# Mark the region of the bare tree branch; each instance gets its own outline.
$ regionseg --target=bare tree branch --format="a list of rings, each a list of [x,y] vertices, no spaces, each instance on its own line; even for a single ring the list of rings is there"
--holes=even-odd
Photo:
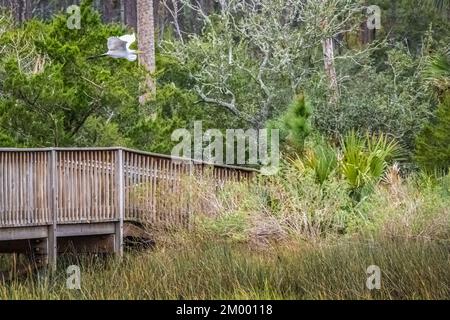
[[[324,57],[321,53],[324,40],[332,38],[348,30],[353,30],[360,20],[354,18],[362,12],[357,0],[328,0],[320,1],[286,0],[275,1],[271,0],[219,0],[220,11],[215,14],[214,19],[207,15],[198,0],[181,0],[185,6],[194,11],[204,23],[206,33],[201,35],[193,34],[186,35],[183,41],[168,41],[161,46],[164,53],[174,56],[182,65],[197,66],[192,71],[191,77],[196,85],[196,91],[203,101],[222,107],[235,116],[256,126],[260,126],[273,116],[281,113],[299,89],[308,84],[312,76],[324,70]],[[336,75],[335,84],[340,79]]]

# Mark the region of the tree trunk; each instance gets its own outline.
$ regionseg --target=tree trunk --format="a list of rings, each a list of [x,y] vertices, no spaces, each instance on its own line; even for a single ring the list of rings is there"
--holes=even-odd
[[[18,1],[10,2],[12,11],[15,19],[17,23],[22,23],[31,18],[32,16],[32,7],[31,0],[20,0]]]
[[[337,76],[335,67],[334,50],[334,41],[332,35],[331,37],[326,38],[322,41],[324,62],[324,69],[329,81],[330,97],[330,103],[336,106],[339,96],[339,89],[337,80]],[[327,31],[329,22],[326,17],[321,23],[322,30],[324,33],[328,33]],[[327,5],[328,0],[322,0],[322,3],[324,6]]]
[[[119,11],[119,21],[122,23],[120,24],[125,24],[125,9],[124,0],[120,0]]]
[[[141,1],[139,0],[123,0],[124,4],[124,16],[125,24],[135,29],[136,31],[137,27],[137,1]]]
[[[336,71],[335,67],[334,54],[334,42],[332,38],[328,38],[323,41],[324,68],[329,80],[329,86],[331,93],[331,97],[330,101],[334,104],[337,103],[339,95],[339,90]]]
[[[109,23],[113,21],[114,19],[114,0],[103,0],[102,4],[103,6],[103,21],[107,23]]]
[[[140,56],[140,62],[146,69],[149,73],[146,78],[146,92],[140,99],[141,105],[151,98],[155,96],[156,92],[156,86],[153,77],[156,68],[155,55],[155,42],[154,19],[154,13],[153,0],[137,0],[137,15],[139,50],[143,52]]]
[[[371,43],[375,40],[376,36],[376,29],[369,29],[368,25],[369,19],[368,17],[365,17],[363,22],[360,24],[359,37],[359,41],[360,45],[365,45]],[[366,6],[367,8],[369,4],[367,0],[364,3],[365,8]]]
[[[367,25],[367,18],[365,21],[361,23],[360,27],[359,36],[359,41],[361,45],[364,45],[372,43],[376,38],[376,29],[369,29]]]

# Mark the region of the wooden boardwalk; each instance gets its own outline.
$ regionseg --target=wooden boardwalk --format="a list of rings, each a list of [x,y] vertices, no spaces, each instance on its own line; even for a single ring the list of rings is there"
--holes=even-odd
[[[255,174],[255,170],[228,166],[213,166],[184,159],[173,159],[169,156],[160,155],[122,148],[50,148],[46,149],[0,149],[0,253],[11,252],[25,253],[36,256],[56,267],[57,255],[75,244],[78,251],[113,252],[120,256],[123,252],[124,238],[136,233],[136,225],[162,226],[167,225],[188,225],[190,217],[189,178],[194,175],[201,176],[207,171],[217,185],[222,185],[230,181],[240,181],[251,178]]]

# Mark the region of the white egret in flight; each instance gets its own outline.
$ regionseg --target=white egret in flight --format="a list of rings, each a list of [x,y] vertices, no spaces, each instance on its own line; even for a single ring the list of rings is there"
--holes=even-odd
[[[131,44],[132,44],[137,40],[134,33],[130,35],[124,35],[120,37],[110,37],[107,42],[108,52],[97,56],[90,57],[87,59],[91,59],[100,57],[107,56],[118,59],[118,58],[122,58],[126,59],[130,61],[135,61],[137,58],[137,54],[144,53],[137,50],[130,49]]]

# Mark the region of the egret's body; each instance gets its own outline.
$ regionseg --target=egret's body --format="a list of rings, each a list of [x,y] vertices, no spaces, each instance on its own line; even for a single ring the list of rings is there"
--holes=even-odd
[[[99,56],[91,57],[92,58],[107,56],[118,59],[122,58],[131,61],[135,61],[137,58],[137,54],[141,52],[129,48],[136,40],[135,33],[130,35],[126,35],[119,37],[110,37],[107,42],[108,52]]]

